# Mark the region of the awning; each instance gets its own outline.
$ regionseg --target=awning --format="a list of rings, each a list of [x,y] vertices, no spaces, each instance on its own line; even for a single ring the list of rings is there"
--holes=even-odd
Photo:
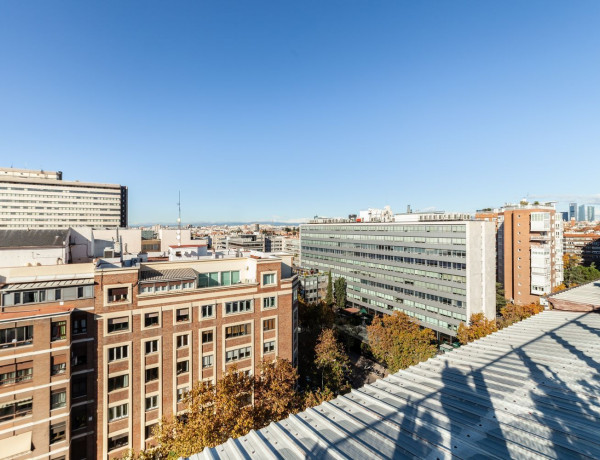
[[[31,449],[32,431],[24,433],[0,440],[0,459],[11,459],[17,456],[23,455],[31,452]]]
[[[350,308],[345,308],[344,311],[351,314],[355,314],[359,312],[359,309],[355,307],[348,307]]]
[[[0,289],[4,292],[17,291],[32,289],[39,289],[60,287],[73,286],[89,285],[94,284],[94,278],[89,278],[85,279],[59,280],[51,281],[28,283],[20,283],[7,285]]]

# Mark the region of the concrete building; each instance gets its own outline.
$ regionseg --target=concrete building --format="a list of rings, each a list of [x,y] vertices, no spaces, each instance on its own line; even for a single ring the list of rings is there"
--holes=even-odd
[[[293,266],[300,266],[301,262],[300,261],[300,239],[296,237],[291,238],[285,238],[284,243],[283,251],[293,255]]]
[[[70,265],[8,268],[0,269],[0,457],[15,459],[68,459],[96,458],[96,396],[94,304],[94,267],[91,263]]]
[[[265,238],[260,234],[241,234],[237,236],[228,236],[225,240],[225,249],[238,249],[244,251],[256,251],[265,252],[266,245],[265,242]]]
[[[316,274],[301,274],[298,276],[299,284],[299,289],[300,295],[304,298],[307,303],[314,303],[325,300],[327,292],[328,280],[328,274]]]
[[[38,230],[18,230],[0,230],[0,267],[14,267],[32,265],[47,265],[68,264],[71,260],[71,255],[69,242],[70,229]]]
[[[283,236],[275,235],[268,235],[264,237],[265,243],[265,252],[280,252],[284,251],[284,243],[285,239]]]
[[[128,195],[127,186],[62,180],[62,172],[35,171],[10,168],[0,168],[0,228],[8,229],[13,228],[64,228],[81,226],[92,227],[126,227],[128,223]]]
[[[518,304],[526,304],[540,301],[542,297],[563,282],[563,221],[558,217],[553,203],[541,204],[529,204],[524,202],[517,205],[507,205],[502,208],[492,210],[488,209],[476,212],[476,219],[495,222],[497,230],[497,281],[503,284],[506,298]]]
[[[380,223],[354,223],[340,219],[325,223],[311,223],[300,226],[302,268],[316,269],[322,272],[331,271],[334,277],[346,277],[348,303],[359,308],[364,308],[373,313],[389,313],[397,309],[419,320],[422,325],[449,336],[455,336],[459,323],[467,321],[471,314],[482,312],[488,318],[495,318],[495,241],[494,224],[476,221],[452,220],[452,215],[437,213],[394,215],[394,222]]]
[[[214,382],[234,363],[241,370],[253,372],[262,360],[283,357],[296,364],[298,357],[297,277],[291,271],[291,256],[258,255],[226,258],[216,254],[198,261],[124,264],[120,266],[102,262],[99,268],[93,264],[7,268],[0,271],[0,457],[16,459],[92,459],[121,458],[131,449],[140,450],[151,444],[151,429],[162,417],[183,413],[182,398],[195,382],[206,380]]]

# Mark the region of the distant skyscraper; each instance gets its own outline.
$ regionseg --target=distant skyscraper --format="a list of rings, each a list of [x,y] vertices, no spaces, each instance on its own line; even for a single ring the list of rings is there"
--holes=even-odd
[[[586,219],[588,222],[592,222],[595,221],[595,207],[593,206],[587,206],[586,209]]]
[[[569,206],[569,221],[573,219],[577,220],[577,203],[570,203]]]
[[[584,205],[580,205],[578,208],[578,212],[577,221],[586,221],[586,206]]]
[[[563,221],[568,222],[569,220],[569,212],[567,211],[568,212],[563,212],[561,213]]]

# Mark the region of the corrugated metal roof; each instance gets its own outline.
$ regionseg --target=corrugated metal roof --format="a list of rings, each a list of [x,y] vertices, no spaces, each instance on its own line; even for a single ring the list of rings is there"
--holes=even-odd
[[[600,305],[600,281],[597,280],[565,291],[550,295],[549,298],[562,300],[572,302],[594,305]]]
[[[547,311],[453,351],[436,357],[301,413],[192,456],[190,460],[257,458],[291,459],[310,458],[355,459],[394,458],[444,459],[452,458],[600,458],[600,314]]]
[[[57,280],[51,281],[40,282],[24,283],[19,283],[7,285],[0,289],[5,292],[10,291],[18,291],[30,289],[38,289],[58,287],[87,285],[94,284],[94,278],[90,278],[88,279]]]
[[[0,248],[12,248],[35,247],[66,247],[69,231],[69,229],[15,229],[11,230],[0,230]]]
[[[196,271],[190,268],[168,269],[161,270],[154,268],[150,269],[145,267],[140,274],[140,282],[152,282],[167,281],[184,280],[195,279],[197,275]]]

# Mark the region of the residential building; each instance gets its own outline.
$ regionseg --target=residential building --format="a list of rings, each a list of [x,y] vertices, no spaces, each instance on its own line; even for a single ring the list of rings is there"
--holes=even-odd
[[[596,233],[580,233],[570,232],[564,234],[564,240],[563,251],[565,255],[571,255],[580,257],[585,266],[595,262],[596,267],[600,267],[600,234]]]
[[[92,459],[96,457],[96,394],[94,304],[94,264],[62,265],[7,268],[0,268],[0,457],[16,459],[43,458]]]
[[[96,263],[24,267],[0,268],[0,458],[92,459],[121,458],[131,449],[140,450],[151,444],[151,428],[164,416],[181,414],[184,409],[182,398],[195,382],[206,380],[214,382],[234,364],[240,370],[254,373],[261,360],[282,357],[297,365],[298,355],[297,275],[292,274],[291,256],[258,255],[228,258],[216,253],[198,260],[154,263],[101,260]]]
[[[16,229],[12,230],[0,230],[0,267],[13,267],[31,265],[45,265],[68,264],[70,261],[69,239],[70,229],[36,230],[29,230]]]
[[[375,313],[389,313],[397,309],[419,320],[421,324],[445,336],[455,337],[459,323],[467,321],[471,314],[482,313],[490,319],[495,317],[495,236],[493,223],[461,219],[455,221],[453,215],[442,213],[413,213],[396,215],[393,222],[375,223],[356,223],[349,220],[319,218],[318,222],[300,225],[302,268],[330,271],[335,278],[344,277],[347,282],[347,297],[349,305]]]
[[[181,262],[150,263],[128,268],[109,268],[96,271],[96,298],[98,377],[97,458],[120,458],[130,449],[140,450],[152,445],[151,431],[162,417],[182,414],[185,409],[182,399],[197,381],[215,381],[234,364],[239,370],[254,373],[261,360],[280,356],[296,364],[298,359],[297,322],[297,277],[291,272],[291,256],[274,257],[266,254],[247,257],[224,258],[219,253],[213,258]]]
[[[64,228],[80,226],[93,227],[126,227],[128,222],[128,195],[126,186],[62,180],[62,172],[35,171],[10,168],[0,168],[0,228],[8,229],[13,228]]]
[[[284,239],[284,244],[283,251],[293,255],[293,266],[300,266],[301,262],[300,261],[300,239],[297,237],[289,237]]]
[[[225,240],[225,247],[222,249],[238,249],[244,251],[252,250],[257,251],[265,252],[266,245],[264,236],[260,234],[241,234],[237,236],[228,236]]]
[[[571,203],[569,203],[569,221],[573,220],[577,221],[578,220],[577,209],[578,211],[577,203],[573,202]]]
[[[533,204],[523,202],[517,205],[507,205],[498,209],[477,211],[475,219],[495,222],[497,230],[497,281],[503,284],[506,298],[518,304],[526,304],[540,301],[544,295],[563,282],[563,221],[558,217],[553,203]]]

